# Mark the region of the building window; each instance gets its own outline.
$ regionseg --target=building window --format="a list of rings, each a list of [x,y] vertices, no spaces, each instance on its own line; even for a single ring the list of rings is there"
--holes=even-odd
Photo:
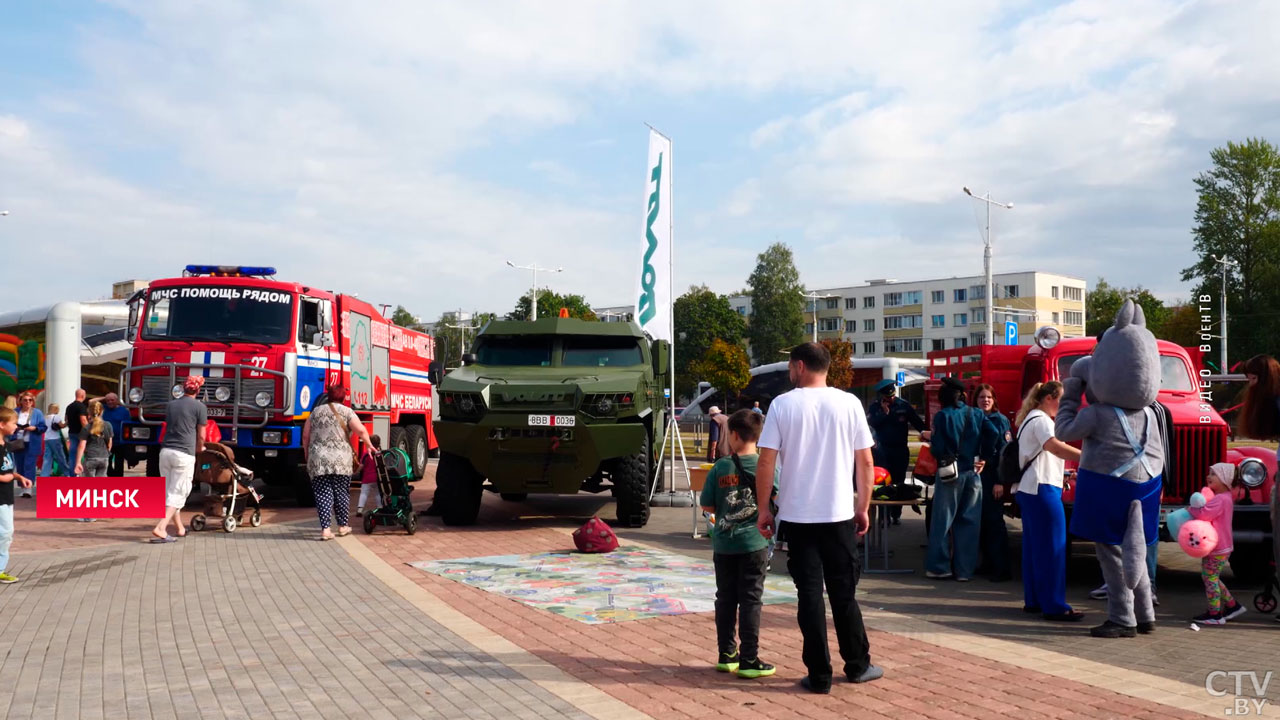
[[[921,328],[923,324],[921,315],[903,315],[899,316],[885,316],[884,330],[911,329]]]
[[[1052,299],[1059,299],[1059,286],[1053,285],[1055,286],[1051,286],[1051,295]]]
[[[903,304],[908,305],[917,305],[922,303],[922,291],[916,290],[918,291],[908,291],[903,294]]]
[[[967,313],[958,313],[954,315],[953,322],[954,326],[959,327],[963,327],[968,325],[968,317]]]
[[[819,332],[838,332],[840,327],[840,318],[819,318]]]
[[[985,308],[974,308],[971,313],[971,321],[976,324],[986,322],[986,313]]]
[[[1083,313],[1079,311],[1064,311],[1064,317],[1065,325],[1074,326],[1083,326]]]
[[[847,320],[845,323],[845,333],[856,333],[856,320]]]
[[[874,319],[865,319],[863,322],[863,332],[875,332],[876,328],[876,324]]]
[[[863,308],[876,308],[875,296],[868,296],[863,298]]]
[[[931,328],[941,328],[945,327],[945,315],[931,315]]]
[[[968,342],[967,338],[960,337],[962,338],[955,338],[953,342],[953,348],[963,348],[968,346]]]
[[[806,303],[805,312],[811,313],[815,311],[815,302],[812,300],[808,300]]]
[[[850,310],[856,309],[856,298],[845,298],[845,309]]]
[[[931,302],[935,304],[943,303],[945,298],[945,291],[940,290],[931,291]]]
[[[967,291],[963,288],[953,290],[953,301],[957,303],[962,303],[967,302]]]
[[[945,340],[941,339],[931,339],[932,351],[940,351],[945,349]]]
[[[986,339],[984,333],[971,333],[970,340],[970,346],[980,346],[986,344]]]
[[[1019,285],[1004,285],[1003,298],[1019,298]]]
[[[746,307],[744,306],[738,306],[736,309],[739,315],[745,316],[746,314]]]
[[[876,343],[873,341],[863,342],[863,350],[864,354],[875,354],[875,349]]]
[[[918,338],[904,338],[900,339],[887,340],[885,344],[886,353],[922,353],[922,340]]]
[[[900,291],[893,293],[884,293],[884,307],[897,307],[903,305],[903,295]]]
[[[1083,297],[1083,292],[1082,288],[1065,286],[1063,288],[1064,299],[1071,301],[1082,301]]]
[[[1057,326],[1060,322],[1060,314],[1057,312],[1052,312],[1052,324]]]
[[[826,298],[826,309],[838,309],[839,298]]]
[[[971,300],[980,300],[986,298],[986,294],[982,285],[978,285],[976,286],[971,286],[968,290],[968,295]]]
[[[804,332],[809,335],[812,335],[814,327],[813,323],[806,323]]]

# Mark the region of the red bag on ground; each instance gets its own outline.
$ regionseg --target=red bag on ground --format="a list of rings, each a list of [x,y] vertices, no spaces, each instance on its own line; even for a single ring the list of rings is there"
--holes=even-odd
[[[594,516],[581,527],[573,533],[575,545],[580,552],[587,553],[606,553],[617,549],[619,544],[616,536],[610,527],[597,516]]]

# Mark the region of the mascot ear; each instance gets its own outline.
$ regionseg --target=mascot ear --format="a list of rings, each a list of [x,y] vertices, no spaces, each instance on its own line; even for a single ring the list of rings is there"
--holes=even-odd
[[[1134,302],[1133,324],[1137,326],[1145,327],[1145,314],[1142,306]]]
[[[1136,304],[1130,299],[1126,299],[1122,307],[1117,314],[1114,326],[1117,329],[1122,329],[1131,324],[1134,320]]]

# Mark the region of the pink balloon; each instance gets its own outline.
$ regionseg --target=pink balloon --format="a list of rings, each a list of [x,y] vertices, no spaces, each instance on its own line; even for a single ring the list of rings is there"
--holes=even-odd
[[[1202,558],[1212,553],[1218,542],[1218,535],[1211,523],[1203,520],[1191,520],[1184,523],[1178,531],[1178,542],[1182,549],[1191,557]]]

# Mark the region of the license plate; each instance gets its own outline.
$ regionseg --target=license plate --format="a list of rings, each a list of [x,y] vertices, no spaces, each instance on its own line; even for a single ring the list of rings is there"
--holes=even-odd
[[[139,445],[135,446],[135,451],[144,453],[148,450],[147,446],[143,445]]]
[[[209,417],[226,417],[228,414],[228,409],[220,407],[210,407],[206,409]]]
[[[528,415],[528,424],[532,427],[574,427],[576,419],[574,415]]]

